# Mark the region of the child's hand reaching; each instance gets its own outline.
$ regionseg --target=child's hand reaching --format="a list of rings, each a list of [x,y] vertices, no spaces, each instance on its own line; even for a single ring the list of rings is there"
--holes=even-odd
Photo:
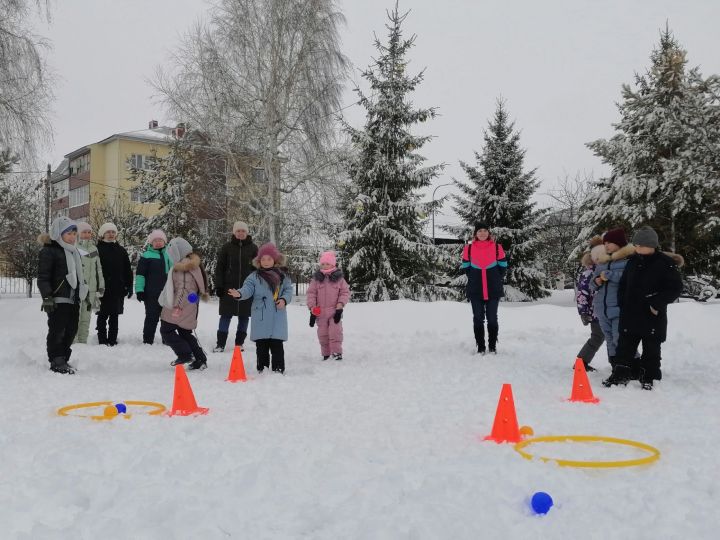
[[[227,291],[228,295],[232,296],[232,297],[237,299],[241,297],[241,294],[235,289],[230,289]]]

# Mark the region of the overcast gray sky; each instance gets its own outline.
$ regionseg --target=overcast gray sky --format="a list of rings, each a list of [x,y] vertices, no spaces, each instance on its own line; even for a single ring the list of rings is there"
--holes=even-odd
[[[413,98],[418,105],[439,107],[440,118],[422,125],[423,132],[437,136],[423,151],[431,163],[446,162],[448,166],[436,185],[461,176],[458,159],[473,161],[473,150],[481,150],[482,130],[495,108],[495,98],[502,96],[522,135],[527,167],[537,167],[543,190],[550,189],[559,177],[579,171],[602,173],[601,163],[585,148],[584,142],[611,135],[611,123],[618,119],[615,103],[619,98],[621,83],[632,82],[634,73],[647,69],[650,53],[666,21],[689,53],[690,65],[700,65],[703,74],[720,73],[720,0],[447,0],[406,0],[400,4],[401,10],[412,10],[405,24],[406,35],[417,34],[417,41],[409,56],[411,70],[426,69],[424,82]],[[53,47],[47,59],[59,75],[54,119],[55,146],[49,156],[54,166],[68,152],[117,132],[145,128],[150,118],[173,124],[152,98],[152,90],[146,81],[175,45],[179,37],[209,6],[202,0],[63,0],[54,2],[51,24],[40,23],[37,31],[50,39]],[[374,55],[373,32],[385,39],[385,11],[394,5],[393,0],[345,0],[340,3],[348,24],[342,31],[344,52],[355,66],[353,80],[364,87],[359,71],[367,66]],[[364,112],[357,105],[344,111],[352,124],[362,125]],[[356,100],[349,83],[344,103]]]

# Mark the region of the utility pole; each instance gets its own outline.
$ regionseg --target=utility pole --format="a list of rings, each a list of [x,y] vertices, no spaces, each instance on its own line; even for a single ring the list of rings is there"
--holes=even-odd
[[[51,170],[51,165],[48,163],[47,168],[45,182],[45,231],[49,231],[50,223],[51,203],[50,196]]]

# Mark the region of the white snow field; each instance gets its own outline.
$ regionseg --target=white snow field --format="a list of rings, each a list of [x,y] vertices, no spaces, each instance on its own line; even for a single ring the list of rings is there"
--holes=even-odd
[[[669,340],[663,347],[663,380],[649,393],[635,383],[607,390],[599,382],[610,373],[604,350],[593,361],[600,371],[588,374],[599,404],[569,403],[575,355],[588,334],[576,313],[569,290],[541,303],[500,305],[501,337],[498,356],[473,355],[471,312],[468,304],[396,302],[349,305],[345,315],[345,360],[321,362],[314,329],[308,327],[308,310],[298,303],[289,306],[290,339],[286,344],[287,373],[256,375],[254,345],[244,353],[249,383],[225,383],[232,352],[209,354],[209,370],[188,373],[198,404],[211,409],[205,417],[140,416],[103,422],[57,415],[57,408],[81,402],[143,400],[171,405],[174,379],[171,349],[160,344],[141,345],[143,308],[134,298],[126,303],[117,347],[75,345],[73,359],[80,369],[74,377],[50,373],[44,351],[46,320],[37,298],[0,300],[0,404],[0,539],[475,539],[479,538],[718,539],[717,518],[720,505],[720,302],[684,302],[670,306]],[[501,385],[511,382],[520,425],[533,426],[536,435],[598,435],[636,440],[659,448],[662,457],[652,465],[622,469],[575,469],[524,459],[509,445],[481,441],[491,430]],[[570,459],[630,459],[644,455],[628,448],[599,444],[568,443],[529,447],[528,451]],[[217,304],[201,306],[199,337],[209,352],[215,336]],[[527,502],[536,491],[547,491],[556,503],[547,515],[534,515]]]

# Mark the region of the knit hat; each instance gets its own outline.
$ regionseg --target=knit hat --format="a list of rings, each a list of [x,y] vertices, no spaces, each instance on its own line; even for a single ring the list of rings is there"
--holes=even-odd
[[[319,261],[320,264],[329,264],[334,267],[336,264],[336,256],[334,251],[326,251],[321,254]]]
[[[621,247],[625,247],[628,243],[625,232],[622,228],[618,228],[607,231],[603,236],[603,243],[613,243]]]
[[[114,231],[117,235],[118,230],[115,224],[111,222],[107,222],[102,225],[99,229],[98,234],[100,238],[103,238],[106,232],[110,231]]]
[[[640,246],[652,248],[659,248],[659,240],[658,235],[655,230],[648,226],[643,226],[634,233],[632,240],[636,246]]]
[[[51,239],[57,242],[66,231],[74,229],[77,230],[76,223],[67,216],[60,216],[52,222],[49,233]]]
[[[162,239],[166,244],[167,242],[167,238],[164,232],[160,229],[155,229],[148,235],[147,239],[147,243],[150,244],[156,239]]]
[[[76,222],[78,233],[81,233],[85,231],[91,231],[92,233],[92,228],[88,223],[84,222]]]
[[[249,232],[249,228],[247,223],[240,221],[236,221],[233,226],[233,234],[239,230],[243,230],[247,232]]]
[[[479,222],[474,224],[474,233],[472,234],[476,235],[478,231],[478,230],[483,229],[490,231],[490,228],[488,224],[483,222]]]
[[[276,263],[280,262],[283,257],[281,253],[273,243],[266,243],[261,246],[258,251],[257,258],[258,261],[265,255],[271,256]]]
[[[167,250],[168,255],[174,263],[177,263],[190,254],[194,249],[188,241],[181,237],[176,237],[171,240],[168,245]]]

